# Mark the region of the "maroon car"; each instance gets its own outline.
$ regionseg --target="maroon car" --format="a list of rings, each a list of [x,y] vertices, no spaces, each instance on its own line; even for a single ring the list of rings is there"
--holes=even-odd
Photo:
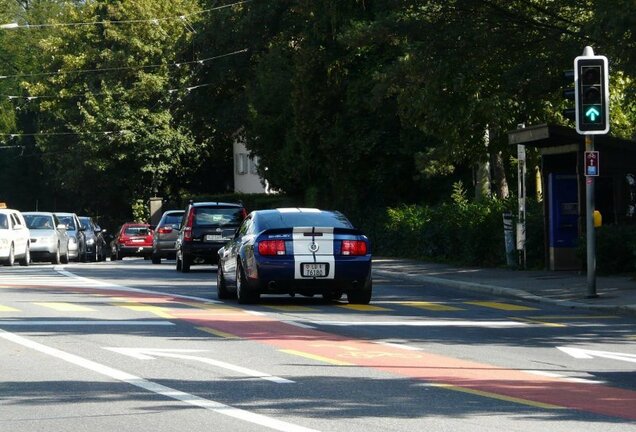
[[[150,225],[142,223],[126,223],[121,227],[111,245],[111,261],[120,260],[128,256],[142,256],[148,260],[152,252],[153,232]]]

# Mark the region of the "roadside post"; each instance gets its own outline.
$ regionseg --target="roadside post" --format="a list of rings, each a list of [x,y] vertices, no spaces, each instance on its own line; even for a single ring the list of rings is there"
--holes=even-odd
[[[576,129],[578,133],[585,136],[585,163],[586,193],[586,230],[587,262],[587,298],[593,298],[598,297],[596,290],[596,250],[594,221],[595,201],[595,179],[599,174],[599,154],[594,148],[594,135],[607,134],[609,130],[609,78],[607,57],[594,55],[593,49],[586,45],[582,55],[575,58],[574,63],[575,95],[575,107]]]

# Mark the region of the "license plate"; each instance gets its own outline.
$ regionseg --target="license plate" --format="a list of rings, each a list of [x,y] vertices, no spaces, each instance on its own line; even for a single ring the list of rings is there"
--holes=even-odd
[[[223,240],[223,236],[218,234],[209,234],[205,236],[205,240],[208,241],[219,241]]]
[[[132,239],[132,242],[142,242],[145,240],[143,239]]]
[[[327,277],[327,264],[321,263],[303,263],[301,268],[301,272],[303,277]]]

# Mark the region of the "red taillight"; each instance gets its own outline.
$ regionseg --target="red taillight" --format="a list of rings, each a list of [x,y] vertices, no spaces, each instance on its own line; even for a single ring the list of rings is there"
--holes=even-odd
[[[248,214],[245,208],[244,207],[241,211],[242,218],[243,220],[246,219],[246,218]]]
[[[277,255],[286,255],[285,241],[281,240],[266,240],[258,243],[258,250],[260,255],[268,256]]]
[[[184,229],[184,241],[192,241],[192,228],[194,220],[195,210],[194,208],[191,208],[188,215]]]
[[[161,234],[167,234],[172,232],[173,230],[173,228],[169,226],[165,226],[167,227],[162,227],[157,230],[158,233]]]
[[[120,244],[124,244],[125,242],[129,241],[129,237],[124,235],[123,235],[119,237],[119,242]]]
[[[357,240],[342,240],[341,255],[358,256],[362,256],[367,254],[367,245],[365,241]]]

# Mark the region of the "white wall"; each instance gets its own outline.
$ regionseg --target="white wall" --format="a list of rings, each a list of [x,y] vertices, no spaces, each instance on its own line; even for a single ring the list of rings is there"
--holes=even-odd
[[[245,139],[243,134],[239,132],[235,135],[233,145],[234,167],[234,191],[237,193],[271,193],[264,180],[258,174],[256,168],[258,163],[258,159],[253,159],[249,157],[249,153],[244,145]]]

